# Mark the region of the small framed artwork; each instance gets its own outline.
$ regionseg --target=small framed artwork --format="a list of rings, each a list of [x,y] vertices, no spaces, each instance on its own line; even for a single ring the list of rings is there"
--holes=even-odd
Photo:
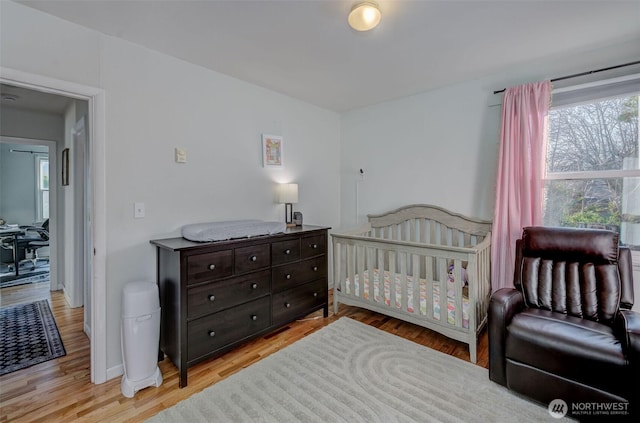
[[[280,136],[278,136],[263,134],[262,139],[263,167],[283,167],[283,138]]]
[[[62,185],[64,186],[68,186],[69,184],[69,153],[70,149],[69,148],[65,148],[62,152]]]

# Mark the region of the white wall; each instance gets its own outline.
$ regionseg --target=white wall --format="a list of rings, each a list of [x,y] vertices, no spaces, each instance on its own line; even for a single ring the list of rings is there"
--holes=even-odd
[[[106,99],[107,308],[107,367],[114,369],[121,363],[120,342],[120,307],[122,286],[133,280],[156,280],[155,251],[148,241],[153,238],[178,235],[180,226],[187,223],[235,218],[283,219],[284,207],[273,203],[275,182],[296,181],[301,188],[297,208],[304,213],[306,223],[339,227],[340,196],[339,191],[340,120],[337,114],[75,25],[15,3],[0,2],[0,66],[105,89]],[[284,136],[285,168],[278,171],[261,167],[261,132]],[[146,219],[133,219],[133,203],[140,200],[146,204]],[[173,163],[174,146],[186,149],[188,161],[185,165]]]
[[[36,204],[36,177],[37,165],[34,154],[10,151],[14,150],[33,151],[48,155],[48,148],[44,146],[24,144],[14,144],[2,141],[0,147],[0,217],[11,224],[32,225],[38,222]]]
[[[638,60],[640,53],[640,39],[636,42],[618,45],[592,51],[578,52],[573,56],[553,57],[514,69],[506,69],[501,73],[342,114],[341,131],[341,223],[345,228],[356,224],[356,183],[358,183],[358,223],[366,222],[366,214],[384,212],[407,204],[422,203],[438,205],[469,216],[492,220],[502,95],[493,95],[494,90],[529,82],[563,76]],[[360,167],[365,171],[365,180],[358,182]],[[574,83],[580,80],[570,80],[563,83]]]
[[[3,107],[0,110],[0,136],[52,141],[59,142],[63,137],[63,130],[64,124],[62,116],[54,113],[36,112]],[[32,195],[27,203],[21,202],[21,207],[16,207],[16,204],[5,201],[6,199],[15,195],[16,185],[24,182],[17,174],[15,168],[22,168],[21,162],[27,159],[24,154],[10,154],[3,149],[2,164],[0,171],[0,191],[2,199],[0,203],[0,216],[11,223],[28,224],[33,224],[36,219],[35,204],[35,195],[30,191]],[[35,181],[35,173],[29,177]],[[14,147],[20,149],[26,149],[22,147]]]

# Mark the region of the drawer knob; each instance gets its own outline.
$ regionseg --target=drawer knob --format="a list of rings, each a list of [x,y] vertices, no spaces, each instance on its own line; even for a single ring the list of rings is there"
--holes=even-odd
[[[310,248],[317,249],[318,247],[318,245],[317,244],[313,244],[309,246],[312,247]]]
[[[208,300],[212,302],[215,301],[215,295],[209,295],[208,298]]]
[[[317,297],[318,295],[317,291],[316,293],[315,291],[313,294],[313,297]]]
[[[291,274],[288,274],[284,277],[288,280],[292,279],[291,278]]]
[[[257,261],[257,256],[254,255],[250,257],[250,261],[254,262]]]
[[[251,319],[252,321],[256,321],[257,319],[257,315],[251,315]]]
[[[208,333],[209,337],[213,337],[215,336],[215,332],[212,330],[211,329]]]
[[[315,265],[313,268],[313,271],[317,271],[318,269],[317,265],[316,267]]]
[[[209,270],[214,270],[216,268],[215,264],[211,264],[208,266]]]
[[[285,255],[289,255],[291,252],[291,250],[290,249],[286,249],[284,252]]]
[[[251,286],[252,289],[257,289],[258,285],[257,283],[253,283]]]
[[[292,307],[291,306],[291,304],[287,302],[286,304],[285,302],[285,307],[288,308]]]

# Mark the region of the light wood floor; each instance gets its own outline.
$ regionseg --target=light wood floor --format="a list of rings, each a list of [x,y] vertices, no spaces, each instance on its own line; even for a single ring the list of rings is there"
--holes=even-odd
[[[66,351],[66,356],[0,377],[0,422],[62,422],[73,421],[96,422],[140,422],[271,354],[327,325],[342,316],[346,316],[464,360],[469,361],[469,355],[467,346],[426,329],[375,313],[352,307],[341,306],[337,316],[332,314],[324,320],[321,311],[242,346],[220,357],[198,364],[188,370],[188,387],[179,390],[177,369],[167,358],[159,364],[164,380],[160,388],[151,387],[138,392],[132,400],[121,395],[119,377],[100,385],[90,383],[90,352],[89,341],[83,331],[83,308],[69,309],[61,292],[49,293],[47,283],[44,288],[33,285],[23,288],[14,287],[0,290],[0,305],[5,305],[45,298],[49,298]],[[478,365],[488,368],[487,334],[485,330],[478,346]]]

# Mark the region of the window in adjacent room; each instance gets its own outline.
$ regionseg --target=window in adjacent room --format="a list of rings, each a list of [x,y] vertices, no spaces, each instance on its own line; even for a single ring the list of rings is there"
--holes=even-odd
[[[37,180],[36,187],[36,203],[38,218],[39,222],[49,218],[49,161],[48,156],[42,155],[36,155],[36,173],[37,171],[36,180]]]
[[[544,225],[611,229],[620,232],[622,244],[640,246],[640,200],[639,129],[638,117],[640,86],[640,74],[553,92],[551,109],[549,115],[549,132],[546,155],[546,172]]]

